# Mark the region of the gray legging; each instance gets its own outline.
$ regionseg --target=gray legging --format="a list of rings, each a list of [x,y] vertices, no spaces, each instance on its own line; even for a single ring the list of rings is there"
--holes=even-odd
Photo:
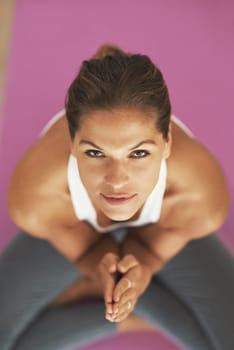
[[[78,301],[71,304],[52,308],[48,306],[50,302],[72,283],[80,277],[80,273],[75,266],[46,241],[35,238],[23,232],[18,232],[0,255],[0,350],[46,350],[73,349],[77,346],[86,344],[101,338],[109,336],[116,332],[116,324],[106,321],[104,315],[104,304],[102,300]],[[159,326],[162,331],[183,348],[194,350],[234,350],[234,267],[233,256],[216,234],[204,238],[192,241],[155,276],[147,290],[139,300],[134,313]]]

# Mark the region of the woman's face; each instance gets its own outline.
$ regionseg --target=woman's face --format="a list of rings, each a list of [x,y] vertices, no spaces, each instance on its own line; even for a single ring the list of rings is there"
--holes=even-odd
[[[78,161],[79,170],[81,179],[96,210],[100,212],[110,219],[116,221],[125,221],[131,219],[141,208],[157,182],[162,159],[168,157],[170,153],[171,138],[169,134],[169,142],[165,141],[160,133],[155,129],[155,117],[145,113],[139,109],[127,108],[120,108],[109,111],[101,111],[93,112],[82,119],[80,128],[76,135],[71,147],[71,151]]]

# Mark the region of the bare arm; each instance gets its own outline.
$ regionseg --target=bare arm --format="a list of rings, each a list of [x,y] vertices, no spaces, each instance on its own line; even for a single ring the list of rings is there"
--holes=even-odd
[[[156,273],[170,260],[175,256],[192,240],[204,237],[219,229],[225,221],[226,215],[221,216],[216,214],[209,206],[206,201],[198,200],[200,201],[187,203],[186,201],[183,201],[174,208],[170,214],[167,221],[168,223],[166,227],[161,227],[158,225],[149,225],[145,227],[140,227],[135,229],[131,228],[127,238],[123,243],[121,249],[121,255],[132,254],[143,264],[146,264],[152,273]]]
[[[139,297],[147,288],[153,275],[159,272],[169,260],[175,256],[192,240],[207,236],[218,229],[223,223],[225,219],[225,210],[222,215],[218,214],[208,205],[206,201],[201,201],[192,203],[190,202],[190,206],[186,206],[183,201],[173,209],[173,213],[168,220],[168,227],[162,227],[158,225],[148,225],[144,227],[133,228],[129,229],[129,233],[121,246],[121,259],[117,266],[119,271],[123,273],[123,277],[117,284],[113,293],[113,297],[115,304],[112,311],[118,310],[117,316],[112,320],[118,322],[126,318],[132,312]],[[130,308],[125,306],[130,304]]]
[[[98,233],[90,226],[83,222],[78,222],[76,217],[73,220],[73,225],[68,215],[68,208],[69,203],[60,199],[58,195],[52,198],[30,193],[31,194],[21,196],[21,200],[13,193],[11,196],[8,207],[10,216],[15,224],[29,234],[35,237],[49,241],[60,253],[73,263],[77,265],[77,267],[83,274],[86,280],[88,279],[91,288],[98,288],[99,293],[102,291],[108,311],[112,310],[107,306],[111,305],[113,289],[115,285],[115,273],[110,273],[108,269],[110,265],[118,261],[118,245],[107,235],[103,236]],[[67,298],[66,291],[62,298]],[[72,208],[70,208],[69,212],[72,213]],[[70,293],[68,290],[68,295],[70,299]]]
[[[9,213],[12,220],[16,225],[30,235],[42,239],[49,241],[59,252],[72,262],[76,262],[92,247],[103,237],[90,226],[83,222],[76,220],[71,224],[67,212],[67,203],[60,199],[59,196],[51,198],[47,196],[35,195],[25,195],[22,201],[18,206],[14,200],[9,210]],[[105,243],[102,247],[104,252],[108,249]]]

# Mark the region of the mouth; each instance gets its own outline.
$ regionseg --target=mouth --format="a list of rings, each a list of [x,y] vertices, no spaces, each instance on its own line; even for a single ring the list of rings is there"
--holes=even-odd
[[[125,204],[131,201],[137,194],[130,195],[128,194],[109,194],[105,195],[101,193],[102,198],[109,204],[114,205],[118,205]]]

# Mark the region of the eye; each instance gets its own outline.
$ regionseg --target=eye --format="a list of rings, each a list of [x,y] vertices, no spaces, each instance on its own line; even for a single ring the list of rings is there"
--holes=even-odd
[[[134,158],[143,158],[148,156],[149,155],[151,154],[147,151],[145,150],[137,150],[133,152],[132,153],[131,157]]]
[[[90,157],[97,158],[104,157],[103,153],[101,151],[95,150],[88,150],[84,152],[86,153],[85,154]]]

